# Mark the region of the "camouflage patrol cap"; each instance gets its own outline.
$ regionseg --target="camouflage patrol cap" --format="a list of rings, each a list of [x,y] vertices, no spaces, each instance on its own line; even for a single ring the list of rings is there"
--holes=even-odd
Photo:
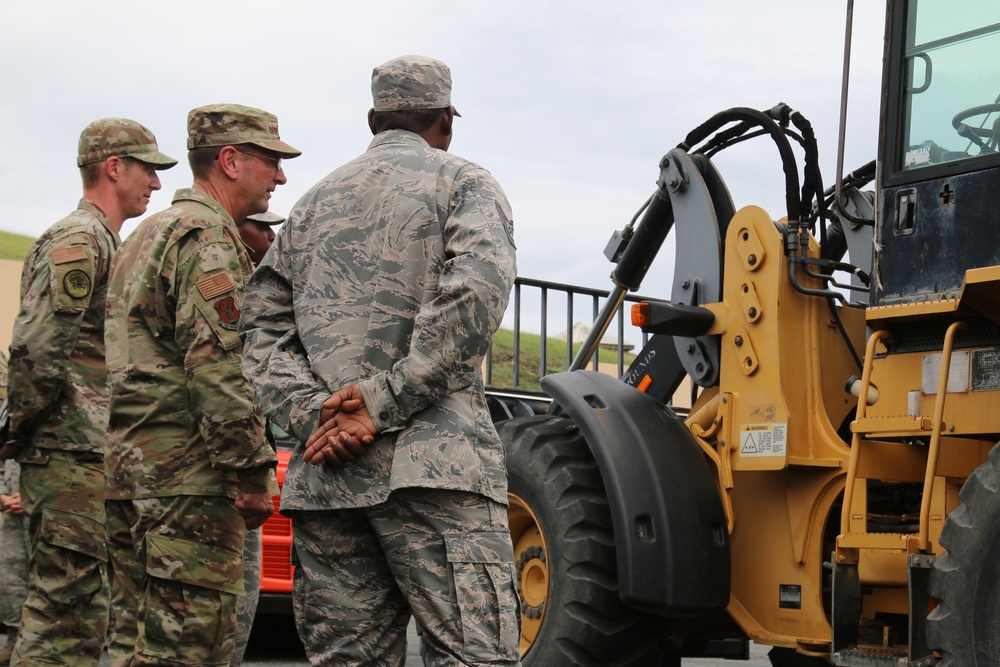
[[[371,83],[374,108],[375,112],[418,109],[438,109],[451,106],[451,95],[452,81],[450,69],[441,61],[422,56],[408,55],[396,58],[374,68]]]
[[[252,221],[258,222],[273,226],[284,222],[286,218],[269,211],[265,211],[265,212],[249,215],[244,219]]]
[[[151,131],[135,121],[123,118],[102,118],[87,125],[81,133],[78,148],[77,166],[82,167],[87,164],[99,162],[111,157],[130,157],[148,164],[157,169],[166,169],[176,165],[177,161],[159,151],[155,137]]]
[[[187,146],[188,150],[205,147],[247,144],[254,145],[281,155],[286,158],[301,156],[301,152],[279,139],[277,118],[274,114],[255,108],[234,104],[214,104],[196,108],[190,111],[188,117],[188,135]]]

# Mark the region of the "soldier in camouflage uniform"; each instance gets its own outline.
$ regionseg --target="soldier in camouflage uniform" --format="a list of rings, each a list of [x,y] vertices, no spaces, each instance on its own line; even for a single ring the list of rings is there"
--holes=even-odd
[[[280,159],[301,154],[279,138],[277,117],[257,108],[228,104],[195,108],[188,115],[188,147],[194,187],[177,191],[171,207],[144,220],[121,246],[110,272],[106,336],[111,400],[106,465],[106,507],[114,628],[108,652],[114,665],[192,664],[227,665],[235,645],[235,600],[243,591],[244,528],[258,528],[273,511],[268,477],[278,460],[264,436],[251,387],[240,366],[242,348],[238,333],[243,287],[253,268],[234,221],[266,210],[273,189],[286,182]]]
[[[128,119],[108,118],[89,124],[80,135],[78,159],[85,193],[76,210],[50,228],[30,247],[21,278],[21,307],[14,326],[8,383],[11,423],[9,439],[0,452],[0,459],[15,455],[21,466],[20,494],[29,519],[31,543],[28,590],[12,664],[96,665],[104,645],[108,614],[104,528],[104,452],[108,399],[106,390],[104,330],[108,271],[124,220],[144,214],[152,192],[160,188],[157,170],[171,167],[177,162],[159,151],[151,131]]]
[[[511,208],[500,186],[484,168],[448,153],[456,110],[451,104],[451,74],[444,62],[408,55],[373,69],[370,127],[375,136],[367,152],[328,175],[301,198],[248,285],[241,326],[245,344],[244,362],[266,416],[301,441],[287,468],[281,501],[282,511],[292,517],[297,558],[293,601],[298,631],[313,665],[403,665],[407,626],[412,614],[422,635],[421,652],[426,665],[518,665],[519,614],[506,505],[507,484],[504,452],[487,410],[480,367],[491,338],[502,319],[516,272]]]
[[[244,553],[244,584],[245,594],[237,598],[236,609],[237,630],[235,648],[229,664],[233,667],[238,667],[241,663],[246,650],[259,599],[261,574],[262,544],[261,528],[245,531]],[[254,266],[259,263],[272,243],[275,236],[273,226],[284,222],[285,218],[269,211],[248,216],[236,224],[242,242]],[[277,494],[277,484],[275,479],[272,493]]]
[[[6,665],[10,662],[21,617],[21,610],[27,594],[28,562],[30,547],[30,536],[27,522],[20,499],[19,486],[20,468],[16,461],[9,459],[5,461],[0,481],[0,511],[4,512],[0,523],[0,621],[5,629],[7,641],[0,649],[0,665]],[[6,354],[0,349],[0,401],[6,400],[7,370],[8,360]]]
[[[0,479],[0,510],[4,511],[0,525],[0,621],[6,629],[7,642],[0,650],[0,665],[9,664],[21,619],[23,604],[27,596],[28,562],[30,551],[30,534],[28,528],[27,516],[24,512],[19,492],[20,466],[14,459],[4,461],[3,473]]]

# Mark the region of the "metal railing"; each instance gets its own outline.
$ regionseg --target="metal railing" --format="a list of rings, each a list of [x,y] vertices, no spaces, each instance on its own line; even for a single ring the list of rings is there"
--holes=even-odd
[[[573,330],[577,299],[583,300],[584,308],[590,307],[590,323],[596,322],[603,303],[609,296],[609,291],[519,277],[515,280],[512,303],[513,328],[512,373],[511,389],[521,389],[522,371],[521,337],[524,305],[533,296],[537,296],[539,319],[539,380],[549,373],[549,323],[550,293],[564,294],[565,304],[566,340],[565,363],[559,370],[564,371],[571,367],[574,356]],[[618,307],[613,326],[617,334],[617,374],[620,378],[626,370],[626,356],[629,349],[625,343],[625,302]],[[485,373],[486,386],[493,386],[494,355],[492,347],[486,358]],[[600,370],[599,354],[596,349],[588,365],[595,371]],[[639,295],[626,295],[624,301],[632,303],[653,300]],[[637,331],[641,338],[641,345],[646,345],[648,335]]]

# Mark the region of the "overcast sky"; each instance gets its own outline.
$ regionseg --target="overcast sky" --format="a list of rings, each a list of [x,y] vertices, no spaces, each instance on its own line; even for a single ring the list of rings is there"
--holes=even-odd
[[[834,183],[846,1],[826,0],[589,1],[335,2],[327,0],[239,1],[35,0],[0,4],[0,120],[5,132],[0,157],[0,229],[36,236],[73,208],[82,191],[75,162],[78,133],[90,120],[119,115],[141,121],[157,135],[161,149],[182,163],[162,175],[163,189],[152,197],[150,212],[167,207],[173,191],[192,182],[185,162],[186,114],[192,107],[227,101],[259,107],[277,114],[282,138],[304,152],[286,164],[287,184],[276,191],[270,209],[285,215],[302,193],[332,169],[364,151],[371,137],[366,123],[371,67],[399,55],[415,53],[439,58],[451,66],[454,82],[453,102],[461,113],[451,150],[488,168],[505,188],[514,210],[519,272],[524,276],[605,289],[610,267],[602,252],[612,232],[625,224],[655,187],[659,159],[693,128],[718,111],[735,106],[767,108],[782,100],[804,113],[817,131],[825,182]],[[849,170],[873,158],[876,150],[884,3],[868,0],[856,4],[846,166]],[[783,195],[779,163],[771,142],[759,140],[725,153],[718,162],[738,207],[756,203],[781,218]],[[640,292],[660,296],[669,295],[670,258],[665,255]]]

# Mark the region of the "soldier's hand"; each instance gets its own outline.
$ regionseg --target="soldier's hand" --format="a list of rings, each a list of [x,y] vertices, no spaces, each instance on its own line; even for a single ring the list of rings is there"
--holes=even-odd
[[[317,465],[325,462],[339,468],[355,460],[366,452],[368,447],[373,444],[377,432],[371,419],[358,384],[354,383],[334,393],[323,405],[321,412],[322,425],[308,438],[303,456],[307,462]]]
[[[321,409],[320,422],[324,424],[329,421],[339,412],[354,412],[365,407],[363,396],[358,383],[353,383],[332,394],[330,398],[325,401]]]
[[[19,493],[8,495],[0,495],[0,506],[3,512],[13,514],[20,514],[24,511],[21,502],[21,498]]]
[[[273,514],[274,508],[270,493],[265,491],[260,493],[238,493],[235,501],[235,505],[240,515],[244,520],[247,529],[251,530],[260,527]]]
[[[350,431],[340,428],[337,424],[338,417],[330,422],[334,425],[321,436],[314,435],[303,456],[310,463],[317,465],[325,462],[339,468],[355,460],[366,452],[368,447],[374,443],[374,432],[362,433],[358,436],[351,435]]]
[[[19,448],[17,448],[9,444],[5,444],[0,447],[0,460],[6,460],[15,458],[19,452]]]

